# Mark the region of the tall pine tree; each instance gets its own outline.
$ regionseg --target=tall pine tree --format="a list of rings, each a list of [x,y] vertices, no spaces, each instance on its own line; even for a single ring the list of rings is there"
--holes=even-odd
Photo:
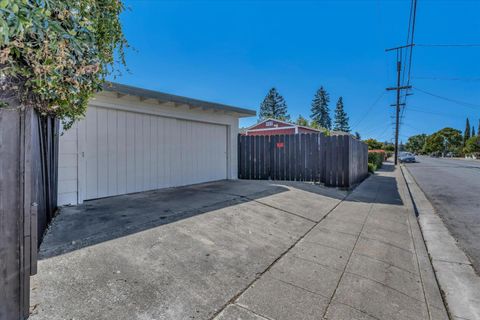
[[[329,113],[329,109],[328,105],[330,101],[329,95],[326,91],[322,86],[316,93],[312,102],[311,109],[312,115],[311,113],[311,117],[312,121],[321,127],[330,130],[332,125],[331,120]]]
[[[296,121],[296,124],[300,126],[306,126],[308,127],[309,125],[308,120],[301,115],[300,114]]]
[[[475,128],[476,127],[472,126],[471,136],[474,137],[476,135]]]
[[[259,116],[260,120],[264,120],[269,118],[281,120],[285,121],[289,121],[290,117],[287,111],[287,107],[286,103],[284,99],[278,92],[275,88],[271,88],[266,96],[260,106],[260,111]]]
[[[344,98],[340,97],[339,98],[336,105],[335,113],[334,126],[334,130],[336,130],[346,132],[350,132],[349,122],[349,118],[344,110],[343,99]]]
[[[465,147],[466,142],[470,137],[471,136],[470,129],[470,125],[468,117],[466,120],[466,125],[464,133],[463,144]]]

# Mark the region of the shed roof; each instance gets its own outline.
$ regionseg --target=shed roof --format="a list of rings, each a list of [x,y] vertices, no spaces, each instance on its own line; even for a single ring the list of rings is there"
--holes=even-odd
[[[197,107],[206,110],[216,110],[233,112],[245,117],[256,115],[256,111],[250,109],[240,108],[218,103],[204,101],[176,95],[161,92],[127,85],[113,82],[106,82],[103,89],[105,91],[140,97],[146,99],[154,99],[163,102],[172,102],[180,104],[185,104],[193,107]]]

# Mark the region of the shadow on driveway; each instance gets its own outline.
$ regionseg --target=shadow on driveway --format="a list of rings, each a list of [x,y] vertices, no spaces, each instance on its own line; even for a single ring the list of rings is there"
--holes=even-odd
[[[211,319],[215,312],[247,286],[344,200],[349,192],[303,182],[255,181],[239,180],[235,181],[222,181],[186,187],[166,189],[88,201],[79,206],[62,208],[45,237],[40,252],[39,270],[32,283],[32,305],[35,311],[31,316],[31,320],[98,319]],[[399,204],[397,186],[392,177],[376,175],[374,181],[360,185],[362,192],[353,192],[348,198],[346,206],[356,207],[356,202],[363,202],[362,209],[368,208],[370,203]],[[376,199],[379,188],[389,196]],[[340,219],[332,219],[331,223],[342,223]]]
[[[194,216],[252,201],[256,201],[275,208],[276,204],[273,195],[282,196],[282,205],[288,207],[289,202],[293,207],[300,205],[296,202],[298,194],[286,193],[293,188],[336,200],[342,200],[347,192],[310,183],[290,181],[268,181],[232,180],[214,182],[184,187],[164,189],[87,201],[80,205],[62,207],[59,215],[55,218],[47,232],[40,248],[39,259],[44,259],[75,250],[171,223]],[[385,185],[386,192],[391,192],[392,196],[387,204],[402,204],[398,191],[392,188],[391,177],[379,177],[377,181]],[[303,217],[312,221],[317,222],[315,214],[308,214],[317,208],[308,207],[304,204],[305,213]],[[355,198],[354,201],[372,202],[376,201],[365,192],[362,198]],[[385,164],[382,170],[389,171],[393,165]],[[376,192],[372,188],[372,195]]]

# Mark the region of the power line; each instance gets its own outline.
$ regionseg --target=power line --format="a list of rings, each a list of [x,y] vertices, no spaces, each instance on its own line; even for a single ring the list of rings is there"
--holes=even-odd
[[[392,123],[387,123],[385,126],[381,127],[376,127],[370,130],[368,130],[365,132],[359,132],[364,136],[369,136],[378,133],[379,131],[383,132],[380,134],[382,134],[388,130],[391,127]]]
[[[415,44],[416,46],[421,47],[480,47],[480,44]]]
[[[417,0],[412,0],[413,2],[411,7],[413,7],[412,29],[411,40],[411,42],[409,42],[413,45],[410,48],[409,67],[408,69],[407,86],[410,84],[411,72],[412,61],[413,51],[414,36],[415,32],[416,16]]]
[[[413,2],[415,0],[411,0],[410,12],[409,17],[408,27],[406,43],[408,44],[411,43],[413,44],[413,41],[410,41],[411,30],[412,26],[412,12],[414,7]],[[406,72],[406,64],[404,64],[403,67],[402,84],[404,84]],[[409,51],[405,50],[405,57],[408,53],[407,52]],[[412,45],[410,48],[413,47]],[[406,56],[405,59],[406,61]]]
[[[458,100],[442,96],[427,91],[419,88],[417,87],[412,87],[416,90],[425,94],[447,101],[458,104],[459,105],[472,108],[480,108],[480,105],[475,104]]]
[[[434,77],[436,76],[429,77],[425,77],[419,76],[421,77],[412,77],[412,79],[423,80],[436,80],[455,81],[471,81],[473,82],[480,81],[480,77],[476,78],[472,78],[454,77]]]
[[[434,115],[447,117],[450,118],[454,117],[459,118],[465,118],[468,116],[464,115],[454,114],[437,112],[420,109],[419,109],[415,107],[409,107],[409,111],[410,110],[413,112],[417,112],[421,113]]]
[[[407,127],[418,131],[422,131],[422,129],[420,129],[405,123],[402,123],[403,125]]]
[[[366,119],[369,114],[372,110],[374,106],[378,104],[378,102],[383,98],[381,97],[385,96],[386,92],[382,91],[381,93],[374,102],[370,106],[366,113],[364,113],[363,117],[356,122],[352,127],[353,128],[357,127],[362,121]]]

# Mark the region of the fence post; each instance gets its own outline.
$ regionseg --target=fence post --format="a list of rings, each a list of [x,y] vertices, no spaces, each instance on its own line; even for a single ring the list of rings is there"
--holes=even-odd
[[[344,165],[343,170],[343,186],[347,188],[351,186],[350,183],[350,179],[351,165],[352,165],[350,157],[351,155],[351,139],[350,135],[345,135],[344,137],[343,135],[344,145],[344,157],[343,161]]]

